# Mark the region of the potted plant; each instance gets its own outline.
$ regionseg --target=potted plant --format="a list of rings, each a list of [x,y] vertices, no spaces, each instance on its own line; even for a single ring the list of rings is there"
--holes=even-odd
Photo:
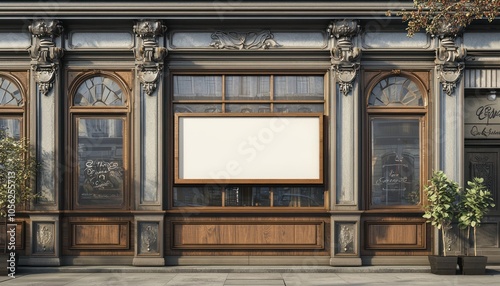
[[[443,171],[435,171],[430,179],[428,184],[424,188],[424,193],[427,199],[424,207],[425,211],[423,215],[423,218],[427,219],[427,223],[429,223],[440,231],[443,245],[443,256],[429,255],[429,261],[431,268],[431,273],[437,274],[450,275],[456,274],[456,271],[458,256],[447,256],[445,244],[445,240],[447,232],[451,228],[451,224],[456,213],[458,195],[460,189],[458,183],[447,178]]]
[[[12,271],[17,265],[17,256],[15,248],[15,226],[13,231],[7,228],[8,224],[15,224],[16,214],[16,208],[22,204],[40,196],[32,191],[32,180],[36,174],[37,166],[36,160],[32,155],[30,151],[30,144],[26,138],[16,139],[10,136],[5,131],[0,129],[0,218],[4,220],[5,224],[5,230],[10,235],[2,234],[5,239],[4,249],[0,251],[0,273],[6,274],[7,270]],[[13,240],[10,238],[12,233]]]
[[[481,223],[489,208],[495,206],[493,196],[484,183],[484,179],[475,177],[472,181],[467,182],[468,186],[461,195],[461,199],[458,208],[459,213],[458,218],[459,227],[463,229],[467,228],[467,240],[468,244],[466,256],[459,256],[459,268],[462,274],[469,274],[476,275],[485,274],[487,260],[487,256],[477,256],[477,228]],[[472,227],[473,232],[474,256],[469,256],[470,242],[470,231]]]

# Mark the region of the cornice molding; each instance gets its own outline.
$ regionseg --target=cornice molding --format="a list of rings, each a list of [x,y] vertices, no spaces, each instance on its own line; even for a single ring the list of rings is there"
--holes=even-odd
[[[386,18],[386,10],[412,9],[412,3],[398,3],[397,7],[392,1],[353,1],[332,1],[328,2],[314,1],[277,1],[263,2],[233,1],[229,2],[215,1],[210,3],[194,1],[175,1],[161,2],[153,1],[141,2],[115,1],[93,2],[89,5],[88,1],[70,2],[61,2],[50,5],[37,1],[6,3],[2,4],[2,15],[29,17],[42,13],[46,17],[56,17],[60,19],[64,17],[87,16],[100,16],[108,18],[119,16],[131,18],[154,17],[158,19],[167,18],[173,16],[213,16],[219,18],[230,16],[267,16],[271,15],[310,16],[326,16],[331,17],[336,15],[343,17],[347,15],[358,16],[362,15],[370,17],[379,16]]]

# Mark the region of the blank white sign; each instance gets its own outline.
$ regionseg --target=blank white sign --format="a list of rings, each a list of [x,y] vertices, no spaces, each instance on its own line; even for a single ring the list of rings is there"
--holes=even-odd
[[[260,116],[228,115],[211,116],[196,114],[182,114],[176,116],[176,170],[175,183],[257,183],[322,183],[323,178],[322,173],[322,114],[283,116],[272,115]]]

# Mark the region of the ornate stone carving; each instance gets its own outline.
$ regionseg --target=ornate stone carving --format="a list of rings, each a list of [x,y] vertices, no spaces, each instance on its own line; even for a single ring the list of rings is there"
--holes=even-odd
[[[462,31],[448,24],[446,24],[441,26],[437,34],[439,41],[439,46],[436,51],[436,58],[435,62],[437,66],[438,78],[442,85],[443,90],[448,96],[452,95],[458,82],[462,75],[462,71],[464,68],[464,59],[466,56],[466,52],[465,48],[456,45],[456,37]]]
[[[39,85],[39,91],[46,96],[52,87],[56,72],[58,68],[60,59],[63,55],[63,50],[54,44],[54,39],[61,35],[63,31],[63,28],[61,22],[56,20],[36,20],[28,27],[32,35],[32,46],[28,49],[31,59],[31,65],[36,81]]]
[[[280,47],[281,45],[277,43],[274,39],[274,35],[268,30],[257,32],[248,32],[244,33],[238,32],[228,32],[218,31],[212,34],[211,37],[213,40],[209,45],[217,49],[242,50],[247,50],[266,49]]]
[[[139,80],[143,85],[144,92],[148,95],[150,95],[156,90],[158,77],[163,68],[163,61],[166,56],[167,52],[164,47],[160,47],[157,41],[157,38],[163,35],[167,29],[161,21],[143,20],[138,22],[134,25],[133,30],[137,37],[142,40],[138,44],[135,50],[136,68],[137,66]]]
[[[335,38],[336,42],[335,46],[331,49],[331,60],[332,66],[336,74],[336,79],[343,94],[346,95],[352,90],[352,83],[355,79],[360,65],[359,63],[359,59],[361,52],[360,48],[354,47],[353,39],[359,31],[359,26],[357,21],[349,20],[338,20],[331,23],[328,27],[327,32],[331,38]]]
[[[54,225],[50,223],[37,223],[36,226],[36,241],[35,245],[36,253],[53,253],[54,251]]]
[[[154,222],[141,222],[139,230],[140,242],[140,254],[145,254],[158,253],[159,251],[157,242],[158,238],[158,223]]]
[[[350,223],[346,224],[338,224],[337,227],[339,229],[338,233],[338,237],[337,239],[338,243],[337,248],[338,246],[338,253],[353,253],[354,251],[353,247],[355,234],[354,233],[354,224]]]

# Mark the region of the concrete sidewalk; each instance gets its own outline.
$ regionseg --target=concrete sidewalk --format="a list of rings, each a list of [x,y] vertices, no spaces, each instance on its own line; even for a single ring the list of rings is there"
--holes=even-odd
[[[36,286],[40,285],[55,286],[92,286],[96,285],[123,286],[137,286],[160,285],[171,286],[175,285],[182,286],[190,285],[195,286],[266,285],[298,286],[319,285],[441,285],[500,285],[500,266],[488,266],[486,275],[474,276],[459,275],[445,276],[431,274],[428,267],[384,267],[378,266],[356,267],[301,266],[293,267],[257,267],[253,266],[243,267],[188,266],[166,267],[128,267],[118,266],[112,267],[84,266],[67,266],[65,267],[21,267],[15,279],[7,277],[0,277],[0,286],[9,285]]]

